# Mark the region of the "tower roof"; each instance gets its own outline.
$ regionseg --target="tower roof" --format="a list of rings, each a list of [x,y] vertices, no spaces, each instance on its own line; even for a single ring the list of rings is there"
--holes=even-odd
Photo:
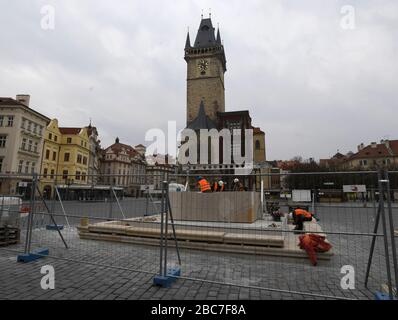
[[[221,37],[220,33],[220,29],[218,27],[217,34],[216,42],[218,45],[222,45]]]
[[[186,48],[191,48],[191,44],[189,31],[188,30],[187,37],[185,47]]]
[[[195,48],[199,48],[216,46],[217,42],[215,36],[215,29],[212,24],[211,18],[205,18],[207,19],[202,19],[199,28],[194,45]]]
[[[204,103],[202,99],[200,106],[198,114],[198,116],[190,123],[189,124],[187,128],[194,130],[206,129],[211,130],[209,129],[214,129],[216,128],[216,124],[206,115],[204,107]]]

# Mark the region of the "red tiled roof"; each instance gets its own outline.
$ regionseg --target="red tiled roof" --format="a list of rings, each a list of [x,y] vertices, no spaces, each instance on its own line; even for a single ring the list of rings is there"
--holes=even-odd
[[[60,127],[59,129],[62,135],[63,134],[79,134],[81,130],[81,128],[74,128]]]
[[[14,99],[6,97],[0,97],[0,105],[18,105],[25,106],[25,105]]]
[[[355,154],[350,157],[350,159],[368,158],[389,157],[394,156],[398,156],[398,140],[392,140],[394,141],[389,141],[389,144],[390,148],[387,147],[385,143],[382,143],[374,145],[375,146],[370,145],[359,151]]]
[[[389,142],[390,146],[390,147],[396,156],[397,154],[398,156],[398,140],[393,140]]]
[[[0,97],[0,105],[3,106],[16,106],[25,108],[39,116],[45,118],[48,124],[50,121],[50,119],[46,116],[22,103],[12,98],[6,97]]]
[[[114,143],[114,144],[110,146],[107,148],[105,149],[107,150],[111,149],[115,154],[119,154],[122,150],[125,150],[128,155],[133,156],[137,155],[138,153],[132,146],[120,143]]]
[[[264,134],[264,132],[260,129],[262,128],[257,127],[253,127],[253,134]]]
[[[88,126],[87,128],[88,136],[91,136],[94,131],[97,135],[98,133],[97,129],[96,127]]]

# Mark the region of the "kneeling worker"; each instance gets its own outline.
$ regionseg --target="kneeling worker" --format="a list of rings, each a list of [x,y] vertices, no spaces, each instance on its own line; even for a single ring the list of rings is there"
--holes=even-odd
[[[294,230],[301,231],[303,231],[304,227],[304,224],[302,223],[312,221],[313,215],[309,212],[305,210],[301,209],[294,209],[292,213],[291,214],[292,217],[296,226]]]
[[[210,184],[207,180],[199,176],[195,179],[197,179],[199,185],[200,191],[200,192],[205,193],[210,193],[212,192]]]

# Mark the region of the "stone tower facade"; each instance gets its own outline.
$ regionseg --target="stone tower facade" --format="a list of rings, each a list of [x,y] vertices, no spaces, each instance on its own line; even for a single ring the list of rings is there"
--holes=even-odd
[[[215,122],[217,121],[217,112],[225,112],[225,94],[224,75],[226,71],[226,60],[219,29],[216,37],[215,33],[215,29],[210,18],[204,19],[202,18],[198,32],[192,47],[188,32],[185,48],[185,59],[187,63],[187,125],[189,125],[198,115],[202,100],[204,106],[205,112],[208,117]]]

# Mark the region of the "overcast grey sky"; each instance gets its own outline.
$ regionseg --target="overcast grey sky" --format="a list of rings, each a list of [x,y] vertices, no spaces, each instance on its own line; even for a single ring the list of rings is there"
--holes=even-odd
[[[227,57],[226,90],[226,111],[249,109],[255,126],[259,126],[266,132],[268,160],[289,159],[295,156],[322,158],[332,156],[339,148],[341,152],[355,151],[357,143],[377,141],[383,138],[398,139],[398,40],[398,1],[376,0],[328,0],[249,0],[245,1],[153,0],[139,1],[79,0],[0,0],[0,96],[14,96],[19,93],[30,93],[32,107],[49,116],[58,118],[61,126],[87,126],[90,117],[99,130],[104,148],[119,136],[122,142],[134,145],[144,142],[145,132],[152,128],[167,128],[167,120],[176,120],[180,128],[184,127],[186,114],[186,64],[183,58],[187,27],[190,27],[191,39],[195,38],[203,8],[206,17],[210,7],[215,26],[219,21]],[[343,5],[353,5],[356,11],[356,26],[354,30],[343,29],[340,24],[342,18],[341,9]],[[41,28],[42,15],[40,11],[45,4],[55,7],[55,29],[46,31]]]

